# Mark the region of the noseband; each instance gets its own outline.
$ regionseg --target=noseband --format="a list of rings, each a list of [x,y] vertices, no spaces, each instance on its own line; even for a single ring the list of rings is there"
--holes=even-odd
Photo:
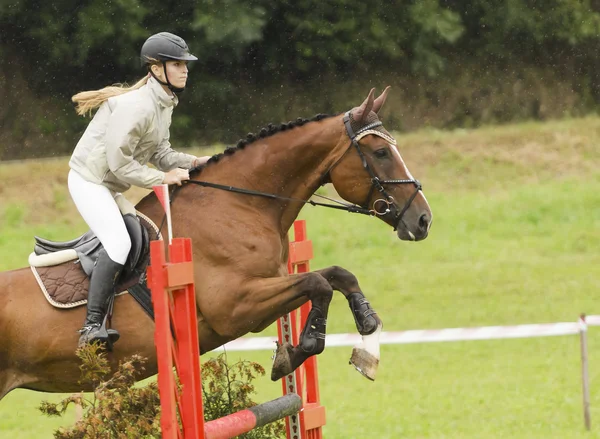
[[[363,152],[359,144],[360,139],[370,134],[376,135],[383,138],[394,146],[396,144],[395,140],[389,136],[379,131],[374,129],[383,125],[382,121],[376,121],[365,126],[354,132],[350,119],[350,112],[346,112],[343,119],[347,134],[351,141],[347,151],[354,145],[362,162],[363,167],[369,174],[371,181],[371,186],[365,202],[359,205],[363,208],[367,209],[375,215],[383,216],[391,212],[390,205],[397,211],[394,217],[394,228],[399,223],[422,187],[421,183],[415,179],[385,180],[380,180],[375,174],[369,165]],[[384,184],[412,184],[416,187],[414,192],[399,212],[394,199],[385,189]],[[374,201],[372,210],[368,208],[368,203],[375,190],[379,191],[383,197]],[[383,204],[383,211],[377,208],[378,204]],[[333,169],[334,165],[329,171]]]

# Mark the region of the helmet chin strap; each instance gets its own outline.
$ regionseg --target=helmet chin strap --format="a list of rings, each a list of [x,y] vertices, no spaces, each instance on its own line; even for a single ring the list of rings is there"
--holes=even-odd
[[[163,62],[163,67],[164,73],[166,80],[166,82],[163,81],[156,76],[150,67],[149,66],[149,71],[152,76],[153,77],[162,85],[167,87],[174,93],[180,93],[184,91],[186,87],[180,88],[181,87],[176,87],[170,83],[167,72],[166,67],[166,63]]]

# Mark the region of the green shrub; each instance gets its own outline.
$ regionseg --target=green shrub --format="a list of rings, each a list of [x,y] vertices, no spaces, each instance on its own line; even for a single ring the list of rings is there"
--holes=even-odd
[[[100,439],[161,438],[160,421],[160,402],[157,382],[152,382],[143,386],[134,386],[140,371],[144,370],[145,359],[138,355],[134,355],[120,363],[116,372],[112,374],[105,352],[95,343],[77,351],[78,357],[82,360],[80,385],[90,385],[94,390],[89,394],[73,394],[56,404],[43,401],[39,408],[41,412],[49,416],[62,416],[71,404],[80,405],[83,409],[83,416],[71,427],[58,429],[54,433],[55,439]],[[202,364],[202,385],[205,420],[209,421],[255,405],[250,397],[255,391],[251,382],[258,376],[265,375],[265,370],[259,364],[248,361],[241,361],[231,365],[227,365],[226,356],[223,354]],[[240,436],[245,439],[276,438],[285,436],[284,421],[281,420]]]

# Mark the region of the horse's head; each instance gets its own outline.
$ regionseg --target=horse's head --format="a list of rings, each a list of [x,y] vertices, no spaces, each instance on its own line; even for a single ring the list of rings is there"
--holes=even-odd
[[[418,181],[414,179],[405,164],[397,148],[395,139],[385,130],[378,118],[378,113],[386,99],[389,87],[375,100],[373,88],[362,104],[346,113],[344,117],[345,133],[343,142],[351,143],[341,157],[330,169],[329,177],[339,195],[346,200],[367,209],[395,228],[399,238],[403,240],[417,241],[427,238],[432,219],[432,213]]]

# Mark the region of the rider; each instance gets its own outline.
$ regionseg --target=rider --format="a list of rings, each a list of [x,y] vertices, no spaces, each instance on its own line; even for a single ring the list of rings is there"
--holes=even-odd
[[[78,93],[71,98],[77,105],[77,114],[84,115],[98,109],[78,143],[69,162],[68,187],[74,203],[85,221],[103,245],[90,279],[86,319],[80,332],[79,347],[96,340],[107,341],[107,333],[100,330],[110,300],[115,294],[115,285],[129,254],[131,241],[116,200],[132,185],[147,188],[163,183],[180,185],[189,178],[189,169],[202,165],[209,159],[174,151],[169,143],[169,130],[173,109],[178,103],[177,93],[184,90],[188,75],[187,63],[198,59],[189,52],[187,44],[182,38],[166,31],[149,37],[142,46],[141,53],[142,62],[148,70],[148,74],[131,87],[111,86],[98,90]],[[151,162],[157,169],[146,166]]]

